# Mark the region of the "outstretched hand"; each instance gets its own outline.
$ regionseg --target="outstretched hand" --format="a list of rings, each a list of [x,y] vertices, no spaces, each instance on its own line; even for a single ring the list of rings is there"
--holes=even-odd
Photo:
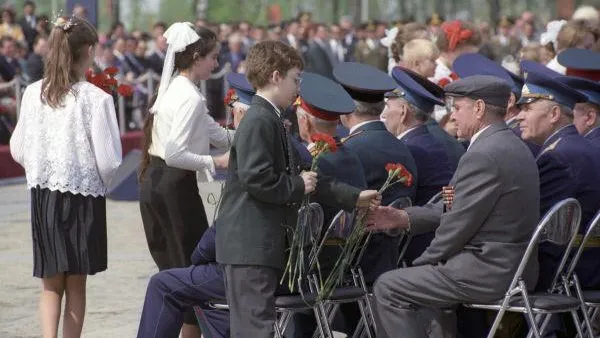
[[[409,224],[409,220],[408,215],[406,211],[387,206],[380,206],[372,210],[368,213],[367,220],[367,230],[387,230],[399,228],[404,229],[408,228]]]

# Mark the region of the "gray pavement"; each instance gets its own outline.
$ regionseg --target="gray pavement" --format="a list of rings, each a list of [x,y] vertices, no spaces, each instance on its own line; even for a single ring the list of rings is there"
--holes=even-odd
[[[135,337],[137,330],[146,287],[149,278],[157,269],[148,251],[137,202],[124,202],[107,200],[108,242],[108,270],[88,278],[87,310],[82,336],[91,338],[122,337]],[[41,337],[38,314],[38,301],[40,281],[32,276],[32,254],[31,231],[29,211],[29,194],[24,184],[16,182],[0,182],[0,338],[27,337]],[[207,202],[207,196],[212,193],[219,197],[220,183],[208,183],[199,185],[210,221],[215,207]]]

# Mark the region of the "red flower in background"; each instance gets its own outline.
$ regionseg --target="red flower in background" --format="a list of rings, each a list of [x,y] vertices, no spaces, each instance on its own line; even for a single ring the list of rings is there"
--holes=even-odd
[[[117,91],[118,94],[125,97],[129,97],[133,95],[133,89],[131,86],[122,84],[118,86]]]
[[[451,82],[449,78],[443,77],[445,78],[440,79],[437,84],[442,88],[443,88]]]
[[[448,41],[448,51],[454,51],[455,49],[460,43],[465,41],[472,37],[473,31],[469,29],[463,29],[462,24],[460,20],[456,20],[448,22],[444,22],[441,27]]]
[[[229,106],[235,98],[236,96],[235,89],[231,88],[230,88],[227,92],[225,96],[224,101],[225,106]]]
[[[118,81],[113,76],[118,73],[118,69],[115,67],[107,67],[104,71],[99,73],[95,73],[91,68],[86,71],[86,77],[87,81],[93,84],[103,90],[107,93],[111,95],[115,92],[119,95],[127,97],[133,95],[133,87],[126,85],[119,85]]]
[[[107,67],[104,71],[104,73],[109,75],[112,76],[116,75],[118,72],[118,68],[114,67]]]

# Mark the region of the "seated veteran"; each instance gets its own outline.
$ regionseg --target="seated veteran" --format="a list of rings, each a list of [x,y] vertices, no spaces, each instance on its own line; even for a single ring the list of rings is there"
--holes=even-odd
[[[380,206],[369,218],[369,228],[376,229],[404,228],[414,235],[435,230],[435,237],[422,255],[414,261],[412,267],[393,270],[380,276],[374,287],[376,303],[378,337],[397,337],[400,331],[404,337],[456,337],[456,319],[453,312],[443,310],[464,303],[497,301],[504,296],[539,218],[539,210],[530,206],[539,204],[538,176],[534,158],[528,148],[507,126],[503,119],[512,89],[501,79],[490,76],[477,75],[458,80],[445,87],[447,102],[457,123],[459,136],[470,140],[470,147],[461,159],[450,184],[454,196],[452,203],[444,205],[442,201],[420,207],[410,207],[403,210]],[[535,259],[525,273],[525,284],[533,286],[538,278]],[[515,210],[519,210],[519,217],[514,217]]]

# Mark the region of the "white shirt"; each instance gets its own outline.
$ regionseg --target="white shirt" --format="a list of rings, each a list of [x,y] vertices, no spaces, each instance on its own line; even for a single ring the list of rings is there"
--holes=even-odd
[[[371,120],[367,121],[361,122],[352,127],[349,131],[349,135],[352,135],[354,131],[360,127],[361,127],[369,123],[376,122],[380,122],[380,120]]]
[[[469,146],[467,150],[469,150],[471,146],[475,141],[481,134],[482,133],[492,125],[489,125],[481,129],[476,133],[474,134],[470,140],[470,142]]]
[[[25,168],[28,189],[37,186],[55,191],[94,196],[104,196],[115,171],[122,162],[122,151],[113,98],[101,89],[86,81],[79,82],[73,85],[74,93],[67,94],[63,100],[64,106],[55,109],[41,102],[40,97],[42,79],[27,87],[24,93],[19,120],[10,141],[11,156]]]
[[[210,177],[216,173],[213,159],[209,154],[211,144],[219,148],[227,148],[232,134],[220,126],[208,113],[204,96],[190,80],[183,76],[176,76],[167,89],[158,107],[154,119],[152,134],[152,142],[149,149],[149,154],[163,159],[168,166],[197,171]]]
[[[560,64],[559,63],[556,56],[546,65],[546,66],[552,70],[561,74],[564,75],[566,74],[566,67],[565,67]]]
[[[413,130],[419,127],[420,126],[417,126],[413,127],[403,132],[399,135],[396,137],[400,140],[409,133]]]

